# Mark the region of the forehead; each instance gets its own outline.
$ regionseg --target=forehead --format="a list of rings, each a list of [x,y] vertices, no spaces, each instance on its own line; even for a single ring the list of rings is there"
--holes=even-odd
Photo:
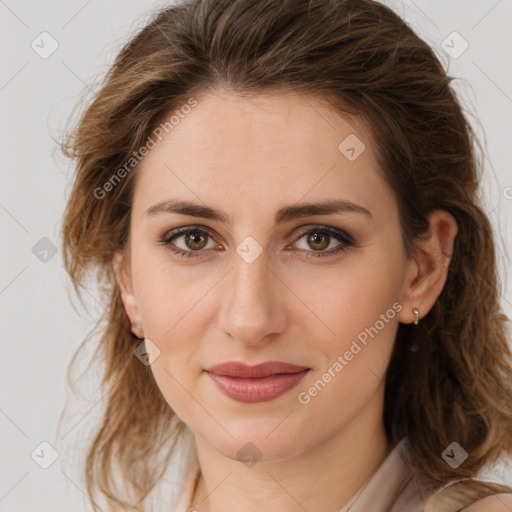
[[[238,93],[219,90],[210,92],[197,99],[196,107],[188,108],[186,114],[172,115],[181,111],[179,106],[167,115],[166,120],[172,118],[173,124],[167,132],[153,154],[158,155],[164,151],[164,147],[180,146],[184,143],[200,144],[198,155],[208,152],[220,157],[225,156],[227,151],[231,152],[240,151],[248,154],[257,150],[264,156],[263,150],[283,151],[282,158],[293,155],[285,155],[284,150],[294,150],[294,155],[310,152],[310,147],[328,149],[329,145],[332,152],[337,153],[339,142],[347,135],[356,134],[367,146],[371,145],[370,136],[364,122],[360,119],[340,113],[331,105],[325,97],[300,94],[291,91],[246,96]],[[154,156],[146,159],[151,160]]]
[[[380,195],[388,209],[391,192],[380,176],[369,131],[362,120],[344,116],[320,98],[290,92],[246,97],[236,93],[216,91],[197,98],[197,105],[174,117],[172,127],[142,161],[138,172],[134,208],[140,203],[154,203],[169,196],[182,196],[210,204],[240,206],[240,201],[260,208],[264,204],[297,202],[302,198],[314,201],[335,196],[361,202],[376,201],[370,198],[371,194]]]

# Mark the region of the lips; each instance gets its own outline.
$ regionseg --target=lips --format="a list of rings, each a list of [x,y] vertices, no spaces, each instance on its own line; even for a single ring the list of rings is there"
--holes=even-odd
[[[206,370],[207,371],[214,374],[231,377],[248,378],[264,378],[272,375],[297,373],[309,369],[308,367],[300,366],[288,363],[276,361],[271,361],[252,366],[249,366],[240,362],[229,362],[216,365]]]
[[[216,365],[206,370],[207,374],[216,385],[219,390],[231,399],[241,402],[249,403],[264,402],[272,400],[282,395],[297,385],[311,368],[277,361],[272,361],[251,366],[238,362],[229,362]]]

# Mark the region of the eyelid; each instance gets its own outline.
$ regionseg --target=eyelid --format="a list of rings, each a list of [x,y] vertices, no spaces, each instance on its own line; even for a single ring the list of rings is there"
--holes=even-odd
[[[162,241],[168,241],[179,236],[195,230],[199,231],[203,231],[209,235],[213,239],[217,239],[216,235],[212,229],[206,226],[202,225],[198,225],[192,224],[194,225],[189,225],[183,226],[166,231],[161,238]]]
[[[348,233],[344,230],[327,225],[315,223],[300,226],[293,231],[294,240],[287,245],[288,246],[295,243],[306,234],[316,231],[324,233],[338,240],[341,243],[333,249],[326,251],[311,251],[300,249],[298,250],[302,252],[311,253],[311,256],[326,257],[331,255],[335,256],[338,252],[342,252],[353,246],[357,246],[356,240]],[[190,232],[196,231],[205,233],[213,240],[217,241],[217,236],[212,229],[207,226],[195,224],[175,228],[166,232],[159,238],[159,242],[165,246],[169,246],[169,250],[176,253],[193,257],[199,257],[200,252],[208,252],[212,249],[196,251],[170,248],[171,241]]]
[[[327,225],[311,223],[297,227],[290,236],[294,235],[295,237],[299,237],[309,232],[314,229],[318,229],[320,231],[325,231],[330,233],[334,236],[344,237],[347,242],[351,242],[355,244],[355,239],[348,233],[345,230]],[[199,231],[204,231],[211,237],[216,240],[217,236],[212,229],[207,226],[197,224],[193,224],[176,228],[166,231],[161,238],[170,239],[180,234],[186,233],[195,229]],[[173,234],[169,236],[170,232]]]
[[[347,244],[351,244],[355,245],[356,241],[351,235],[344,230],[326,225],[318,224],[310,224],[305,226],[303,230],[299,230],[298,232],[295,232],[295,237],[299,238],[308,233],[312,231],[317,230],[320,232],[325,232],[332,236],[336,238],[342,238],[342,241],[346,242]]]

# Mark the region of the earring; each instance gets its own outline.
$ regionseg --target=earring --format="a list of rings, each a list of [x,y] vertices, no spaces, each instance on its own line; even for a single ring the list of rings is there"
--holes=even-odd
[[[415,317],[414,324],[414,325],[418,325],[419,321],[419,310],[417,308],[413,308],[413,310],[412,310]]]

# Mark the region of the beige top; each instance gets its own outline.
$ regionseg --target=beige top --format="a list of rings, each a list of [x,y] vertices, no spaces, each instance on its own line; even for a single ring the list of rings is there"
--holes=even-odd
[[[429,501],[446,486],[433,486],[414,473],[410,467],[406,465],[403,455],[407,438],[403,438],[387,456],[367,483],[361,487],[357,493],[338,512],[343,512],[350,508],[350,512],[422,512]],[[185,477],[182,489],[173,512],[189,512],[200,473],[198,459],[194,458]]]

